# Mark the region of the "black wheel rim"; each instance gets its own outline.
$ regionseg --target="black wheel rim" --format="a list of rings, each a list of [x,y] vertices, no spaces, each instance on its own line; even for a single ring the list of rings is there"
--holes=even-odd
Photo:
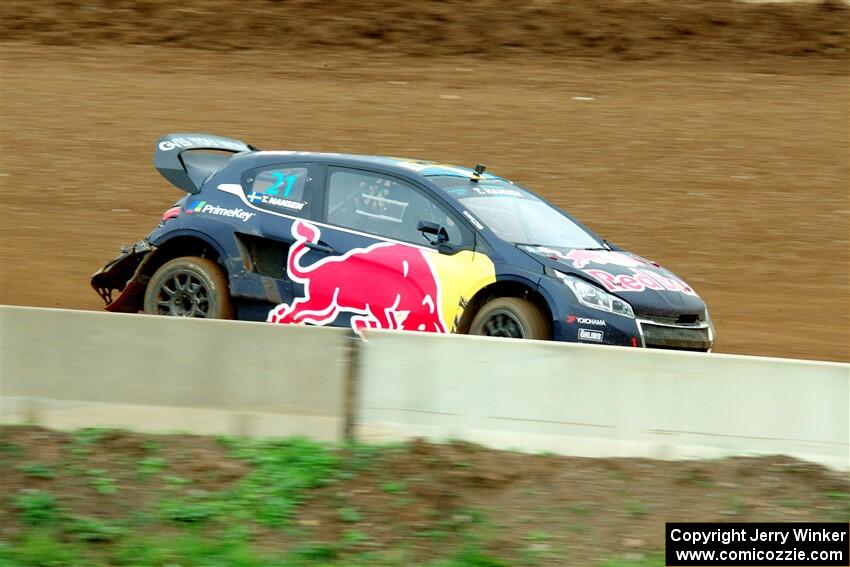
[[[157,308],[160,315],[197,318],[209,318],[210,306],[210,292],[205,282],[194,272],[187,270],[178,270],[169,275],[162,283],[157,291]]]
[[[524,338],[524,332],[521,324],[512,312],[501,310],[493,312],[483,324],[481,334],[485,336],[515,338]]]

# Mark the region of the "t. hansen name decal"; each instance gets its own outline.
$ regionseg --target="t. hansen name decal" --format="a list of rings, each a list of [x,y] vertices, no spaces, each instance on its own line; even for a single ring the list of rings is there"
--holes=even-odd
[[[258,192],[252,192],[247,195],[247,199],[254,204],[262,204],[280,207],[300,211],[308,204],[302,201],[297,201]]]

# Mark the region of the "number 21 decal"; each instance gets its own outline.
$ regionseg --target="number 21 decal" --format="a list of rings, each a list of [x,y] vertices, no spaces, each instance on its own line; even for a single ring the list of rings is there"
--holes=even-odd
[[[285,182],[286,186],[283,197],[288,197],[297,178],[297,175],[285,175],[281,172],[275,171],[270,173],[275,179],[274,183],[270,188],[265,191],[265,194],[270,195],[278,195],[279,189]]]

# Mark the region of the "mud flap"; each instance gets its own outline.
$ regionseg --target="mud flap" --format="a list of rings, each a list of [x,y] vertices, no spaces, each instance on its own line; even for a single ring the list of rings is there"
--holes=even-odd
[[[146,281],[142,281],[143,270],[148,261],[153,257],[152,253],[156,248],[144,239],[131,247],[123,247],[121,254],[108,263],[91,277],[91,286],[105,302],[107,311],[133,313],[138,312],[141,307]],[[116,290],[120,293],[114,300],[113,295]]]

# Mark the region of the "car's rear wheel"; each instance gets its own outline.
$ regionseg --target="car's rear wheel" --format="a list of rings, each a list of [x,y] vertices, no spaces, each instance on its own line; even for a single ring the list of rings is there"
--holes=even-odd
[[[502,297],[490,301],[483,306],[474,317],[468,334],[475,335],[529,339],[546,340],[551,339],[551,333],[550,326],[541,310],[533,303],[525,299],[512,297]]]
[[[229,292],[227,275],[220,265],[208,259],[196,257],[181,257],[166,262],[156,271],[147,286],[144,301],[144,313],[149,314],[195,318],[232,319],[235,315]]]

